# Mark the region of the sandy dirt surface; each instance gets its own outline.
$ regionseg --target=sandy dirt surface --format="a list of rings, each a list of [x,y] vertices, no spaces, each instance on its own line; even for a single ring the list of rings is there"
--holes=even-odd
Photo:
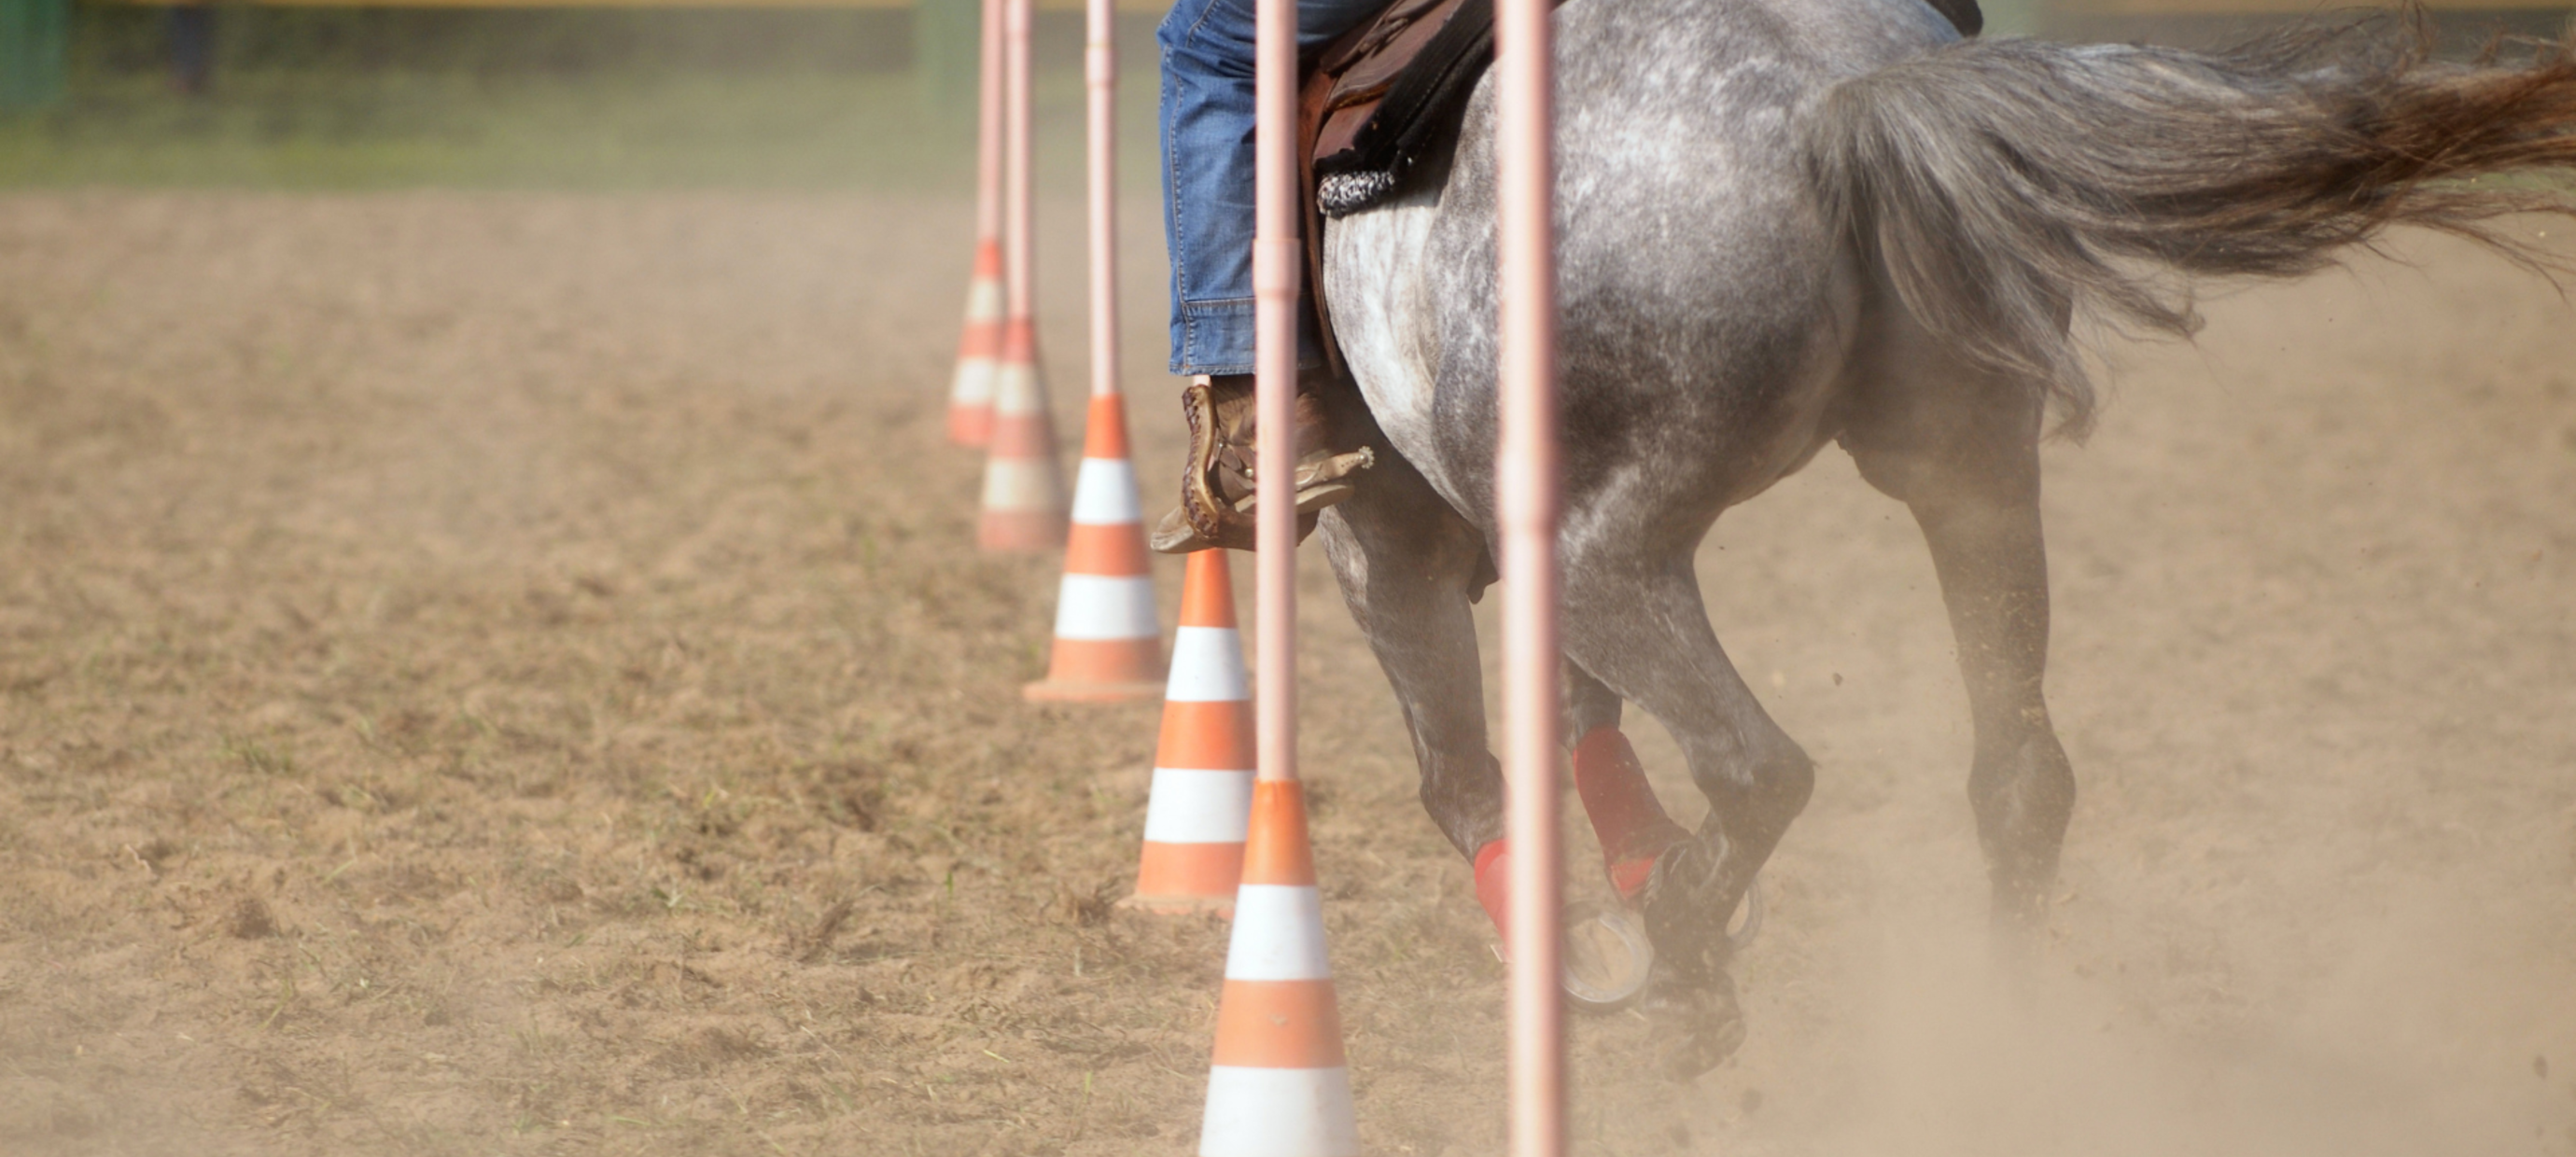
[[[979,461],[941,442],[941,396],[967,261],[963,205],[862,197],[62,194],[0,198],[0,1151],[12,1154],[1183,1153],[1194,1145],[1225,928],[1110,910],[1132,879],[1157,708],[1028,708],[1016,689],[1042,671],[1054,560],[981,557],[968,547]],[[1814,802],[1772,863],[1770,928],[1739,966],[1753,1034],[1736,1061],[1686,1086],[1638,1070],[1632,1018],[1578,1023],[1576,1132],[1586,1154],[2576,1154],[2576,312],[2540,281],[2458,243],[2402,238],[2409,258],[2220,300],[2202,345],[2122,348],[2116,397],[2092,446],[2048,452],[2057,621],[2051,701],[2083,786],[2038,983],[2006,992],[1984,967],[1982,876],[1965,801],[1966,715],[1928,562],[1902,511],[1862,487],[1838,451],[1722,523],[1700,557],[1713,617],[1747,676],[1823,765]],[[1372,1154],[1492,1153],[1500,1140],[1500,973],[1459,865],[1413,803],[1411,758],[1389,695],[1309,551],[1304,750],[1364,1143]],[[1178,438],[1160,374],[1150,205],[1131,214],[1132,379],[1146,476],[1165,476]],[[1056,203],[1043,270],[1059,414],[1075,413],[1080,326],[1073,206]],[[1676,813],[1700,815],[1666,738],[1634,727]]]

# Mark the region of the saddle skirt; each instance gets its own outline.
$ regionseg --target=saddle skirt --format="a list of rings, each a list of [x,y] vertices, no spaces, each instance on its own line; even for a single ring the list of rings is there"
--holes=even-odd
[[[1323,223],[1379,204],[1399,191],[1420,160],[1454,146],[1466,101],[1492,59],[1492,0],[1396,0],[1386,9],[1307,60],[1300,92],[1298,138],[1309,306],[1333,376],[1341,377],[1345,370],[1323,293]]]
[[[1301,157],[1308,166],[1307,181],[1316,211],[1332,219],[1373,206],[1393,194],[1420,160],[1453,143],[1465,101],[1492,59],[1492,0],[1397,0],[1385,10],[1330,45],[1315,57],[1302,87],[1300,106]]]

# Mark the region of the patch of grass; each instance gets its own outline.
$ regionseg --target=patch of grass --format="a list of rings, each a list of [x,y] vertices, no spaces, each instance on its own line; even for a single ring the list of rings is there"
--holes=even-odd
[[[218,742],[217,753],[222,760],[237,763],[242,770],[257,775],[292,776],[298,771],[292,752],[271,747],[256,740],[239,737],[230,737]]]

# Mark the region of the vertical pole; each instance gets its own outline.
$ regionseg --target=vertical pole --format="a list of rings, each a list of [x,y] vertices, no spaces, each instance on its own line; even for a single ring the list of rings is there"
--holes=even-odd
[[[978,26],[977,190],[974,259],[956,365],[950,384],[947,420],[949,440],[961,446],[987,447],[991,444],[1001,377],[1022,371],[1003,367],[1004,347],[1011,344],[1003,283],[1006,278],[1003,229],[1005,63],[1002,0],[980,0],[981,17]]]
[[[1562,1006],[1559,988],[1561,924],[1558,761],[1560,737],[1557,540],[1559,491],[1552,210],[1552,55],[1549,0],[1496,0],[1496,46],[1500,340],[1497,518],[1501,540],[1502,666],[1508,837],[1512,848],[1509,875],[1509,1138],[1512,1157],[1558,1157],[1564,1152]]]
[[[982,0],[979,29],[977,244],[998,243],[1002,232],[1003,122],[1005,100],[1003,7],[1009,0]]]
[[[1005,246],[1004,319],[1000,356],[993,382],[989,448],[977,534],[978,546],[989,551],[1037,552],[1056,549],[1067,541],[1068,517],[1053,423],[1038,358],[1034,322],[1030,36],[1033,0],[1004,0],[1006,76],[1004,127],[1007,179],[1004,191]]]
[[[1087,0],[1086,17],[1087,154],[1089,214],[1091,395],[1095,398],[1119,394],[1119,366],[1116,244],[1115,97],[1116,72],[1114,0]]]
[[[1003,12],[1004,97],[1003,106],[1004,149],[1006,156],[1004,188],[1006,331],[1033,326],[1033,245],[1030,36],[1033,0],[998,0]]]
[[[1297,235],[1297,167],[1294,161],[1296,62],[1296,0],[1256,0],[1256,226],[1252,266],[1256,309],[1256,381],[1259,439],[1256,463],[1257,515],[1257,773],[1262,780],[1293,780],[1297,778],[1295,712],[1295,448],[1293,406],[1297,372],[1296,315],[1301,260]]]

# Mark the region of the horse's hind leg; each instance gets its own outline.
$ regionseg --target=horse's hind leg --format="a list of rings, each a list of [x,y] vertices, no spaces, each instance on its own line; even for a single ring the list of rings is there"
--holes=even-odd
[[[1865,388],[1842,440],[1869,483],[1908,506],[1925,536],[1947,607],[1973,715],[1974,753],[1968,787],[1990,876],[1996,926],[2007,950],[2021,946],[2043,916],[2076,792],[2071,768],[2051,724],[2043,692],[2049,625],[2049,593],[2039,504],[2041,407],[2024,389],[1982,379],[1921,348],[1921,332],[1900,321],[1879,350],[1881,372]]]

